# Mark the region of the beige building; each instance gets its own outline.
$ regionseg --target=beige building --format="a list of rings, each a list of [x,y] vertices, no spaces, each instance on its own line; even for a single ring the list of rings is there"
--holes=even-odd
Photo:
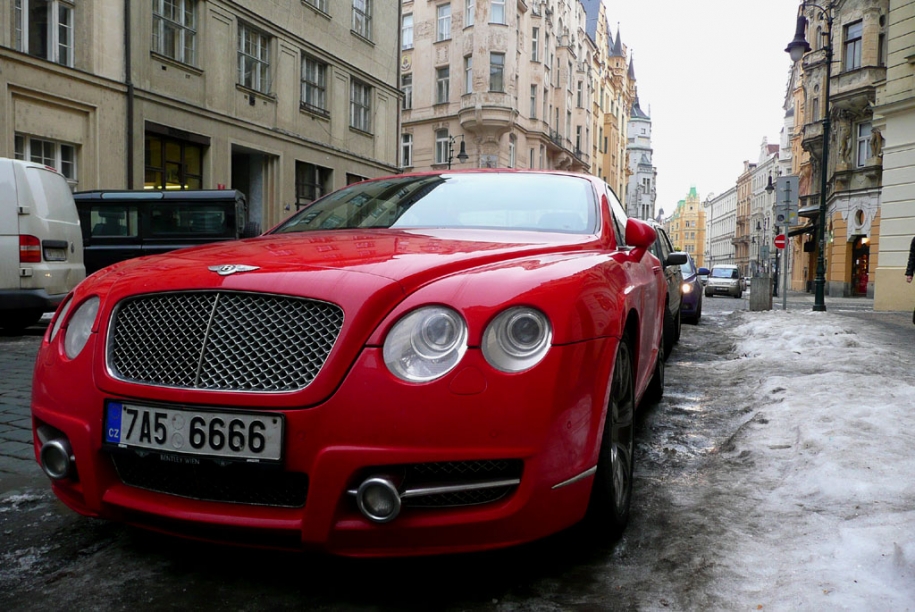
[[[915,76],[915,0],[889,0],[887,31],[888,46],[886,80],[878,86],[874,114],[874,131],[879,131],[885,139],[882,149],[874,153],[883,160],[883,186],[881,208],[881,238],[879,248],[879,262],[875,267],[874,306],[876,310],[911,310],[915,304],[915,284],[906,284],[904,276],[911,241],[915,234],[915,183],[911,180],[915,172]]]
[[[75,190],[106,188],[161,189],[236,188],[248,195],[251,230],[267,228],[313,198],[350,182],[397,171],[399,109],[397,28],[399,24],[399,5],[371,0],[278,0],[274,2],[204,0],[156,0],[144,3],[103,0],[79,3],[68,0],[0,0],[0,23],[12,25],[0,30],[0,131],[0,156],[38,160],[61,169]]]
[[[664,223],[675,249],[689,253],[692,257],[697,267],[705,266],[706,228],[706,212],[694,185],[685,199],[679,201],[673,213]]]

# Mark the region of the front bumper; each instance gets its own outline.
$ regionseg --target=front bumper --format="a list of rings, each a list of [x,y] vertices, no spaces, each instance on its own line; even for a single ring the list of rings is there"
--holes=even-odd
[[[103,445],[103,406],[106,399],[124,399],[101,393],[92,379],[90,359],[62,360],[53,346],[44,344],[36,366],[32,404],[34,428],[49,426],[67,436],[75,456],[76,477],[52,482],[56,495],[76,512],[197,539],[284,548],[315,548],[342,555],[369,556],[433,554],[502,547],[536,539],[572,525],[585,515],[592,480],[587,477],[557,488],[596,465],[609,371],[598,364],[612,363],[616,340],[603,339],[554,348],[543,362],[528,372],[508,375],[492,371],[478,350],[469,350],[460,366],[442,379],[421,385],[408,385],[389,375],[378,348],[365,349],[331,398],[317,406],[292,410],[270,408],[270,395],[252,395],[246,410],[259,409],[285,414],[285,454],[280,473],[304,476],[307,488],[304,504],[296,507],[210,501],[163,493],[124,484],[112,458],[112,451]],[[350,492],[364,476],[395,466],[448,462],[473,462],[516,459],[522,465],[520,483],[503,497],[477,505],[435,508],[407,508],[391,523],[375,524],[359,513]],[[176,406],[195,406],[195,393],[138,386],[132,401],[167,401]],[[35,453],[39,457],[42,441],[35,434]]]

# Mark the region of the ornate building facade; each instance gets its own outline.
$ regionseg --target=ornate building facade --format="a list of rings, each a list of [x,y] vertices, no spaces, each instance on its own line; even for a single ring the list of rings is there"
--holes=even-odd
[[[653,166],[651,138],[651,119],[641,108],[637,96],[631,110],[627,129],[628,133],[627,146],[629,179],[627,183],[625,202],[627,213],[630,217],[646,220],[655,218],[656,188],[657,169]]]
[[[665,222],[665,227],[675,248],[689,253],[698,267],[705,266],[706,224],[706,211],[699,197],[695,187],[692,187],[686,198],[679,201],[673,213]]]

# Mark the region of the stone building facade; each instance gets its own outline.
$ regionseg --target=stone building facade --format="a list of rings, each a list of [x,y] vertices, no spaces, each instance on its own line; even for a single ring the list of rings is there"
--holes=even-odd
[[[646,220],[655,218],[656,188],[657,169],[653,164],[653,151],[651,143],[651,119],[641,108],[637,96],[631,110],[627,128],[628,136],[627,146],[629,179],[627,183],[625,202],[627,213],[630,217]]]
[[[711,196],[702,203],[706,213],[706,242],[704,262],[706,267],[710,268],[718,264],[736,264],[734,239],[736,230],[737,208],[737,190],[736,185],[721,194]]]
[[[0,116],[10,119],[1,125],[0,156],[39,160],[62,170],[74,189],[167,189],[236,188],[246,193],[249,204],[248,219],[253,231],[269,228],[305,202],[349,182],[397,171],[400,98],[397,78],[400,55],[398,47],[399,5],[374,1],[282,0],[266,3],[247,0],[160,0],[149,3],[109,0],[76,3],[69,0],[0,0],[0,23],[12,24],[0,31]]]
[[[679,201],[673,213],[665,222],[665,226],[675,249],[685,251],[691,255],[697,267],[705,266],[706,224],[706,212],[695,187],[692,187],[685,199]]]

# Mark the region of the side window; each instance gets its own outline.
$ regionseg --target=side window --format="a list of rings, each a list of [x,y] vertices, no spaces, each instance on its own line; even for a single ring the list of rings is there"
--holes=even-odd
[[[656,227],[657,236],[654,247],[652,251],[655,255],[663,264],[667,259],[672,250],[671,245],[667,236],[663,229]]]
[[[92,206],[90,213],[90,236],[95,237],[135,237],[139,234],[137,228],[138,216],[136,207],[120,206],[109,206]]]
[[[605,196],[606,200],[601,199],[609,204],[609,213],[616,239],[617,245],[621,246],[626,245],[625,237],[626,233],[625,231],[628,218],[621,204],[612,191],[609,186],[605,185]]]

